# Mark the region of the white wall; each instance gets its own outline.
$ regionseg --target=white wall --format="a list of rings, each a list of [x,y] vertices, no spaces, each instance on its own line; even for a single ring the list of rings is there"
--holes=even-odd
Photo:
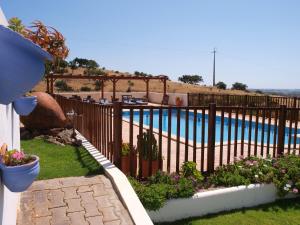
[[[12,104],[6,105],[0,105],[0,147],[3,143],[7,143],[9,149],[20,149],[19,117],[12,108]],[[19,200],[19,194],[11,193],[6,187],[2,185],[0,180],[0,225],[15,225],[16,223],[17,208]],[[2,11],[0,6],[0,24],[7,26],[7,22]]]
[[[156,211],[148,211],[148,213],[153,222],[171,222],[187,218],[200,217],[206,215],[243,208],[257,206],[263,204],[270,203],[280,199],[277,195],[277,190],[274,184],[252,184],[248,186],[240,186],[208,191],[200,192],[189,198],[169,199],[163,207]],[[284,198],[292,198],[297,197],[297,195],[290,193]]]
[[[0,122],[1,126],[0,133],[0,145],[6,143],[9,149],[20,149],[19,117],[13,109],[11,104],[6,106],[0,104]],[[19,194],[13,193],[9,191],[6,187],[1,184],[0,187],[0,220],[2,225],[16,225],[16,218],[17,208],[19,201]]]

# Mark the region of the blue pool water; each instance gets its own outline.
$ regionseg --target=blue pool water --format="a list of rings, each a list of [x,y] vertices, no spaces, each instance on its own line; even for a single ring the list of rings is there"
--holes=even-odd
[[[267,143],[268,137],[267,138],[269,126],[266,122],[265,126],[264,131],[260,122],[258,125],[258,137],[257,135],[258,144],[260,144],[262,139],[262,133],[264,133],[264,143]],[[202,134],[202,114],[197,112],[197,125],[196,138],[197,142],[201,142]],[[173,110],[171,115],[171,131],[172,135],[177,135],[177,110]],[[185,122],[186,118],[185,111],[181,111],[180,126],[180,136],[185,138],[186,133],[185,129]],[[217,115],[216,120],[216,143],[220,142],[221,138],[221,117]],[[189,140],[193,140],[193,126],[194,114],[193,112],[189,112]],[[163,110],[162,125],[162,130],[167,133],[168,130],[168,117],[167,110]],[[153,127],[159,129],[159,110],[153,110]],[[224,120],[224,128],[223,141],[226,142],[228,141],[228,131],[229,119],[225,117]],[[150,125],[150,118],[149,111],[145,109],[143,117],[143,121],[145,125]],[[236,119],[232,118],[231,123],[231,141],[235,141],[235,120]],[[238,119],[238,133],[237,140],[241,142],[242,132],[242,120]],[[245,121],[244,140],[248,142],[249,130],[249,121]],[[274,144],[274,135],[275,127],[274,125],[270,125],[270,144]],[[208,115],[205,115],[205,143],[207,143],[208,131]],[[251,142],[255,142],[255,121],[252,121],[251,134]],[[133,116],[134,122],[139,122],[139,111],[135,111]],[[123,111],[123,117],[129,120],[130,111]],[[289,128],[286,128],[285,144],[288,144],[288,140]],[[294,144],[294,129],[292,129],[292,136],[291,143]],[[300,142],[299,138],[297,138],[297,144],[299,144]],[[298,129],[296,134],[300,134],[300,130]],[[277,143],[277,137],[276,140]]]

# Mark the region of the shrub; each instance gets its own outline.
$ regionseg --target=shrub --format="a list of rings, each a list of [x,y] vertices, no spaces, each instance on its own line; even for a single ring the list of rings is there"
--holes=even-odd
[[[176,190],[174,194],[172,195],[176,198],[187,198],[193,196],[193,195],[195,192],[196,191],[194,186],[193,181],[187,178],[182,177],[182,178],[179,179],[178,182],[175,187],[176,187]]]
[[[57,87],[59,91],[73,91],[73,88],[68,85],[64,80],[57,80],[55,83],[55,87]]]
[[[287,155],[285,156],[280,158],[276,161],[274,161],[273,165],[276,169],[275,171],[275,175],[273,181],[276,186],[277,187],[279,196],[283,196],[290,192],[296,193],[300,193],[300,158],[299,156],[291,155]]]
[[[260,159],[256,157],[251,157],[238,161],[233,164],[225,165],[218,168],[214,173],[214,174],[209,177],[211,184],[218,186],[229,186],[248,185],[252,183],[271,183],[274,176],[274,169],[272,165],[271,159]]]
[[[162,207],[167,199],[176,198],[187,198],[192,196],[197,190],[197,183],[192,179],[183,177],[179,175],[174,173],[170,175],[159,170],[156,174],[151,177],[145,182],[141,183],[136,180],[132,178],[129,179],[132,185],[143,205],[146,209],[151,210],[157,210]]]
[[[129,143],[122,143],[121,154],[121,156],[128,156],[130,152],[130,147]]]
[[[196,166],[198,165],[194,162],[188,161],[190,162],[187,162],[183,163],[182,167],[181,168],[181,173],[182,173],[184,177],[190,177],[195,178],[197,182],[201,182],[205,179],[204,178],[201,173],[201,172],[197,170]]]
[[[84,86],[80,88],[80,91],[91,91],[91,88],[86,86]]]

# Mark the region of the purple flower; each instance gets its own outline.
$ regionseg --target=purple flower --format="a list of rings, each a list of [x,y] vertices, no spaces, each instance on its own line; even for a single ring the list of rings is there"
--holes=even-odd
[[[292,191],[293,193],[298,194],[299,190],[296,188],[295,187]]]

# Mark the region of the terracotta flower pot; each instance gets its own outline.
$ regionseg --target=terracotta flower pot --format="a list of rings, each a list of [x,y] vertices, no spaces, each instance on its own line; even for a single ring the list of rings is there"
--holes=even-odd
[[[133,159],[134,160],[130,161],[130,157],[129,155],[127,156],[122,156],[121,159],[121,168],[122,172],[126,175],[130,175],[130,163],[134,164],[133,165],[133,175],[136,175],[137,165],[137,158],[136,154],[133,154]]]
[[[142,177],[146,178],[150,175],[148,175],[149,162],[148,160],[144,160],[143,158],[142,163]],[[153,162],[152,160],[152,175],[153,175],[158,171],[159,163],[158,163],[159,161],[158,160],[154,160]]]
[[[177,98],[176,101],[176,106],[182,106],[183,102],[183,100],[179,98]]]
[[[129,156],[122,156],[121,159],[121,169],[123,173],[127,175],[128,174],[130,173],[130,167],[129,160]]]

